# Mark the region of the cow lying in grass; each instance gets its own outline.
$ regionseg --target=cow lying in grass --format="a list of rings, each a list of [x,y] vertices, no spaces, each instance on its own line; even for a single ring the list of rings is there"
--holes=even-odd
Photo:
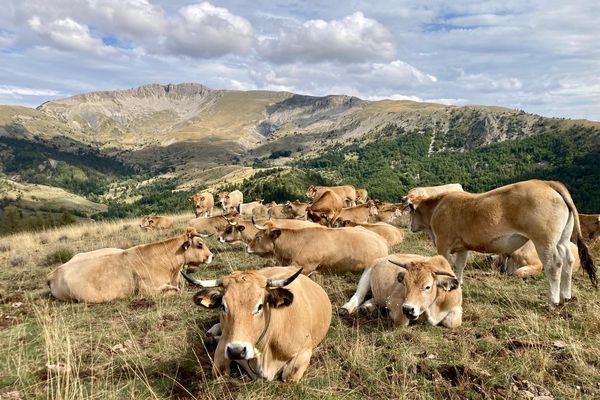
[[[341,308],[351,314],[359,307],[371,310],[377,307],[386,307],[389,311],[394,324],[400,326],[407,326],[411,320],[416,320],[423,314],[431,325],[441,324],[449,328],[456,328],[462,324],[462,293],[459,283],[446,259],[441,256],[427,257],[410,254],[394,254],[375,261],[371,267],[365,270],[359,282],[357,290],[348,303]],[[363,303],[364,299],[370,290],[374,298]]]
[[[192,228],[187,228],[185,233],[177,237],[154,243],[135,246],[126,250],[111,248],[77,254],[69,261],[48,274],[47,281],[53,296],[60,300],[73,300],[91,303],[102,303],[136,294],[149,295],[171,290],[178,290],[179,272],[184,265],[197,265],[211,262],[213,255],[203,241],[201,235]]]
[[[152,216],[148,215],[143,217],[140,223],[140,228],[147,230],[170,229],[173,224],[173,220],[168,217],[156,216]]]
[[[221,309],[220,322],[212,331],[221,330],[221,336],[213,358],[215,374],[230,374],[230,361],[238,362],[253,379],[261,378],[272,380],[279,376],[284,381],[299,382],[310,362],[313,350],[324,338],[329,328],[331,320],[331,303],[325,291],[316,283],[307,277],[300,274],[301,270],[293,267],[274,267],[253,271],[244,271],[236,272],[217,280],[196,280],[184,275],[191,283],[203,287],[194,297],[194,302],[201,307]]]
[[[493,265],[500,271],[519,278],[526,278],[541,275],[543,272],[543,265],[537,254],[535,247],[530,240],[524,246],[507,256],[500,255],[495,258]],[[574,257],[572,268],[573,273],[580,271],[582,274],[581,264],[578,253],[577,247],[574,243],[570,243],[571,251]]]

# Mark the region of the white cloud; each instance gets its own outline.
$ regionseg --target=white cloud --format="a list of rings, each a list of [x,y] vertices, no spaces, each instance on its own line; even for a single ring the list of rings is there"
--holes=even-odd
[[[523,83],[518,79],[513,77],[509,78],[492,78],[483,74],[476,74],[464,75],[464,74],[459,78],[458,83],[468,90],[519,90],[523,88]]]
[[[392,59],[396,53],[393,35],[380,23],[373,19],[365,17],[361,11],[337,20],[326,21],[322,20],[311,20],[304,22],[301,26],[285,28],[274,37],[267,37],[260,41],[259,48],[260,54],[267,59],[277,62],[291,62],[300,60],[304,62],[318,62],[326,60],[335,60],[345,62],[356,62],[374,59]]]
[[[129,37],[139,38],[149,34],[156,34],[164,31],[166,24],[166,17],[162,9],[158,6],[152,4],[146,0],[88,0],[87,3],[91,14],[99,17],[117,33],[124,34]]]
[[[22,87],[13,86],[7,85],[0,85],[0,95],[7,95],[11,96],[15,98],[20,98],[24,96],[56,96],[61,95],[61,92],[55,90],[45,89],[41,89]]]

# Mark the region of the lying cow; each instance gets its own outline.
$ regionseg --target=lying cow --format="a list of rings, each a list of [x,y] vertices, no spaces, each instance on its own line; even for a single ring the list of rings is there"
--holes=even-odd
[[[352,207],[346,208],[342,208],[339,213],[337,217],[337,221],[350,221],[356,223],[367,223],[369,218],[369,217],[378,215],[378,210],[374,202],[370,201],[369,202]]]
[[[301,219],[306,219],[306,210],[309,205],[309,203],[301,202],[297,200],[292,202],[291,201],[287,201],[284,206],[284,211],[288,218]]]
[[[280,376],[283,381],[299,382],[309,365],[313,350],[323,339],[327,333],[331,322],[331,303],[325,291],[308,277],[300,275],[296,268],[274,267],[253,271],[239,271],[219,279],[208,281],[196,280],[184,275],[191,283],[203,287],[194,297],[194,302],[201,307],[221,309],[219,329],[221,330],[221,336],[213,357],[213,371],[217,374],[230,375],[230,362],[234,361],[241,365],[252,379],[263,378],[270,381]]]
[[[366,189],[362,188],[356,190],[356,204],[363,204],[367,203],[368,199],[368,193]]]
[[[279,264],[284,265],[296,265],[304,267],[303,272],[307,274],[316,270],[332,272],[360,271],[370,265],[374,259],[388,255],[388,245],[382,237],[361,227],[328,229],[317,228],[284,229],[267,225],[263,226],[255,225],[259,231],[247,247],[247,253],[261,255],[272,253]]]
[[[369,216],[369,222],[384,222],[390,224],[397,225],[399,218],[403,216],[404,211],[407,207],[405,203],[384,203],[377,200],[373,200],[378,210],[376,215]]]
[[[440,324],[449,328],[456,328],[462,324],[462,293],[459,283],[446,259],[441,256],[427,257],[409,254],[394,254],[375,261],[371,267],[365,270],[359,282],[357,290],[350,300],[342,308],[352,315],[359,306],[369,310],[379,307],[387,307],[395,324],[401,326],[407,326],[411,320],[417,320],[423,313],[431,326]],[[372,291],[373,298],[363,304],[365,296]]]
[[[233,219],[240,215],[236,212],[231,212],[223,216],[203,217],[195,218],[188,221],[188,226],[193,227],[199,232],[205,234],[216,234],[226,228],[227,224],[227,219]],[[226,219],[222,218],[225,216]]]
[[[68,262],[58,267],[48,274],[47,281],[53,296],[60,300],[73,300],[91,303],[102,303],[136,294],[149,295],[171,290],[178,290],[179,272],[184,265],[196,265],[212,262],[213,255],[195,229],[188,227],[185,234],[159,242],[132,247],[126,250],[116,249],[102,249],[76,255]]]
[[[507,256],[502,255],[495,258],[493,265],[501,271],[519,278],[524,278],[541,275],[543,271],[543,266],[538,256],[532,241],[528,241],[524,246]],[[570,243],[571,251],[574,256],[574,262],[572,266],[572,272],[582,271],[577,247],[574,243]]]
[[[353,186],[349,185],[339,186],[317,186],[311,185],[306,192],[306,196],[314,200],[313,202],[320,198],[326,191],[333,191],[341,198],[343,202],[343,206],[347,207],[351,207],[356,205],[356,190]]]
[[[376,233],[384,238],[389,246],[392,246],[401,243],[404,239],[405,234],[403,230],[384,222],[374,223],[364,223],[360,224],[354,223],[350,221],[344,221],[340,226],[349,227],[360,226],[368,230]]]
[[[143,217],[140,223],[140,228],[147,230],[155,230],[170,229],[173,224],[173,220],[168,217],[156,216],[152,216],[148,215]]]
[[[240,215],[245,215],[249,216],[254,215],[253,212],[256,209],[262,207],[262,200],[258,200],[251,202],[247,203],[243,203],[239,205],[239,211]]]
[[[268,210],[268,218],[275,219],[285,219],[289,218],[289,215],[286,210],[286,206],[283,204],[278,204],[274,203],[276,204],[271,205]]]
[[[251,242],[259,231],[259,230],[253,217],[251,221],[237,220],[233,220],[225,218],[228,224],[219,234],[218,240],[223,243],[228,243],[232,244],[237,243],[242,243],[246,245]],[[326,228],[318,224],[309,221],[285,219],[280,219],[278,220],[269,220],[261,226],[265,227],[291,229],[296,229],[309,227]],[[270,252],[269,254],[261,254],[261,256],[271,256]]]
[[[600,214],[579,214],[579,219],[581,227],[582,235],[585,240],[592,241],[599,237],[600,237]]]
[[[438,253],[450,260],[450,254],[456,253],[455,265],[458,279],[462,283],[464,267],[470,250],[481,252],[508,255],[524,245],[528,240],[532,240],[542,264],[550,286],[549,299],[551,304],[560,304],[571,298],[571,275],[574,258],[569,244],[572,232],[576,233],[578,250],[582,266],[587,273],[594,287],[597,286],[596,270],[582,236],[577,210],[566,187],[559,182],[551,181],[530,180],[501,187],[485,193],[475,194],[464,192],[449,192],[433,197],[421,199],[408,200],[408,205],[411,211],[411,228],[413,232],[423,230],[429,233],[433,240]]]
[[[211,217],[213,213],[214,202],[214,198],[211,192],[202,192],[193,195],[188,199],[191,203],[196,217]]]
[[[311,221],[323,224],[327,224],[330,228],[334,225],[343,207],[343,201],[336,193],[330,190],[327,190],[309,206],[306,209],[307,216]]]

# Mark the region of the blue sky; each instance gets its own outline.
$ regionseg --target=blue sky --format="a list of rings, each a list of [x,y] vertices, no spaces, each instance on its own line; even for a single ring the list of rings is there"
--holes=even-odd
[[[89,91],[127,88],[149,83],[199,82],[215,89],[254,90],[282,90],[311,95],[346,94],[374,100],[385,98],[438,102],[448,104],[479,104],[504,106],[549,116],[600,120],[600,23],[600,2],[596,1],[413,1],[242,1],[74,0],[3,0],[0,16],[0,104],[38,105],[44,101]]]

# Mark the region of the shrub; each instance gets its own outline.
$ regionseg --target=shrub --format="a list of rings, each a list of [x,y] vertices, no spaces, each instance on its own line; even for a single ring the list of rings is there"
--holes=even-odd
[[[24,256],[20,255],[14,255],[9,258],[9,265],[12,267],[17,267],[25,265],[26,261],[26,259]]]
[[[72,258],[74,254],[72,250],[67,248],[59,248],[49,253],[46,257],[46,265],[49,266],[56,264],[61,264],[66,262]]]

